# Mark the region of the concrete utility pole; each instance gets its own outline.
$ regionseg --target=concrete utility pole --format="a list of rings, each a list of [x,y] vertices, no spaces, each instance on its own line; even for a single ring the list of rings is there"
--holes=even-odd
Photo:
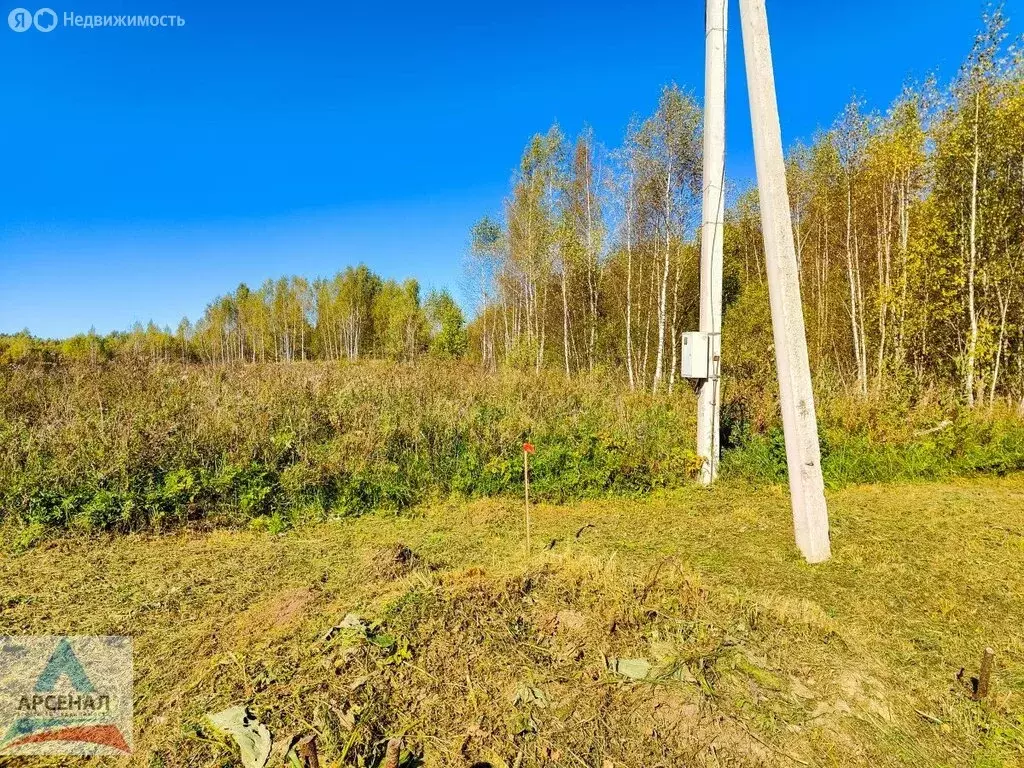
[[[816,415],[812,389],[784,159],[767,19],[765,0],[739,0],[754,143],[763,235],[764,239],[773,329],[796,543],[808,562],[819,563],[830,558],[829,523],[825,499]]]
[[[720,453],[720,394],[722,303],[725,137],[726,56],[728,16],[728,0],[706,0],[706,55],[704,117],[702,230],[700,276],[700,332],[708,336],[708,378],[699,382],[697,454],[705,459],[699,478],[704,485],[709,485],[717,478]]]

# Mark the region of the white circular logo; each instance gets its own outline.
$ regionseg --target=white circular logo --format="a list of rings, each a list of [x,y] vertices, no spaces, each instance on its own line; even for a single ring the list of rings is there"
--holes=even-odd
[[[8,14],[8,22],[9,26],[13,31],[20,32],[26,32],[33,24],[33,15],[31,11],[23,8],[16,8]]]
[[[42,8],[37,11],[33,18],[34,27],[42,32],[48,32],[53,30],[57,25],[57,19],[56,14],[51,8]]]

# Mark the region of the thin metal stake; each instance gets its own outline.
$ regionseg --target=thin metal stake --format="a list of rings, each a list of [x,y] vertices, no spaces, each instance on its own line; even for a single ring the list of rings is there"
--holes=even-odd
[[[531,522],[529,492],[529,453],[524,450],[524,476],[525,498],[525,516],[526,538],[526,553],[529,557],[531,550]]]

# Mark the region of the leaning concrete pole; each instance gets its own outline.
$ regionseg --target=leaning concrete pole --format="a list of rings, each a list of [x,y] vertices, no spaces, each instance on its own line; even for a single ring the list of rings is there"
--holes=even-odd
[[[700,278],[700,331],[709,337],[709,357],[708,378],[701,382],[698,401],[697,454],[705,459],[700,476],[702,484],[709,485],[717,478],[720,453],[719,431],[721,399],[720,378],[722,313],[723,237],[724,207],[726,59],[728,0],[706,0],[706,51],[703,152],[703,200]]]
[[[825,499],[816,416],[811,380],[782,144],[765,0],[740,0],[741,20],[755,151],[755,156],[773,328],[796,543],[808,562],[819,563],[830,558],[829,523]]]

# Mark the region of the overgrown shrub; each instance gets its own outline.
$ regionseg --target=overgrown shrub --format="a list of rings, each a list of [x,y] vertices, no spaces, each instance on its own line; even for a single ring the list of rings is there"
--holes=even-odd
[[[600,377],[567,382],[560,376],[517,373],[487,376],[472,368],[426,362],[413,366],[386,363],[258,365],[232,367],[133,366],[123,362],[100,367],[9,367],[0,385],[0,496],[3,518],[9,522],[89,530],[131,530],[168,527],[194,521],[280,526],[305,515],[349,515],[372,509],[402,509],[437,495],[488,496],[522,492],[522,443],[530,439],[538,449],[530,472],[534,497],[559,502],[607,493],[640,493],[685,482],[697,464],[691,446],[694,427],[692,399],[631,393]]]
[[[426,361],[411,365],[378,362],[245,365],[234,367],[131,364],[123,361],[104,365],[27,365],[6,367],[0,380],[0,521],[39,531],[65,528],[85,531],[159,529],[189,524],[245,524],[277,531],[306,518],[359,514],[372,509],[402,510],[434,496],[472,497],[522,493],[524,440],[538,449],[531,462],[531,489],[535,499],[562,502],[604,494],[639,494],[688,482],[701,465],[694,453],[695,405],[689,387],[658,396],[629,392],[615,377],[598,374],[569,381],[559,374],[509,371],[489,376],[470,366]],[[913,404],[897,398],[852,398],[826,388],[819,396],[824,471],[828,484],[931,478],[979,472],[1002,473],[1024,469],[1024,423],[1011,411],[966,410],[931,396]],[[746,402],[747,389],[725,382],[728,401],[723,413],[724,474],[766,484],[786,481],[784,438],[773,401],[758,396]]]
[[[868,397],[825,391],[818,395],[819,434],[826,485],[833,487],[851,484],[937,479],[981,473],[1000,474],[1024,470],[1024,422],[1016,409],[1002,407],[971,410],[960,407],[952,398],[947,404],[930,396],[911,403],[899,393]],[[753,427],[742,404],[734,402],[723,410],[723,472],[727,475],[769,484],[787,481],[785,443],[782,427],[777,421],[760,431]]]

